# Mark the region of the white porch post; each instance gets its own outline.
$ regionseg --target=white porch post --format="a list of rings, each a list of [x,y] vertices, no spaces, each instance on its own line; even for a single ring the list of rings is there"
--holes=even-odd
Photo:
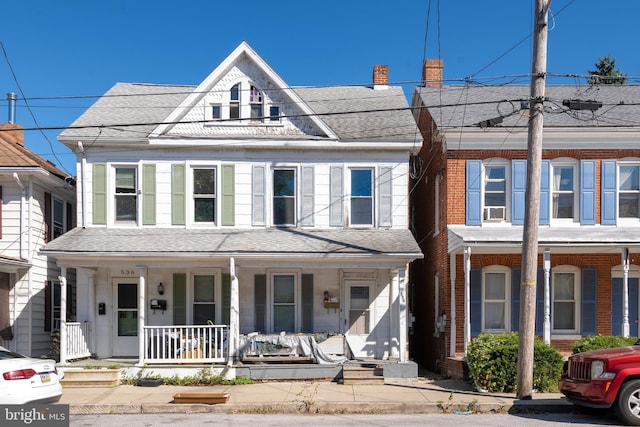
[[[146,314],[145,300],[146,300],[145,294],[147,271],[147,267],[143,266],[138,266],[139,270],[138,299],[138,353],[139,359],[137,365],[140,366],[144,366],[144,349],[145,345],[144,338],[144,330]]]
[[[551,344],[550,335],[551,326],[550,319],[550,249],[546,248],[544,252],[543,264],[544,272],[544,311],[543,338],[545,343],[549,345]]]
[[[455,295],[456,267],[456,256],[453,252],[450,256],[450,289],[451,287],[450,296],[450,342],[449,357],[455,357],[456,347],[457,332],[456,325],[456,299]]]
[[[230,300],[230,315],[229,336],[228,338],[229,342],[227,366],[230,367],[235,360],[239,360],[239,355],[237,354],[239,345],[239,287],[238,278],[236,272],[235,261],[232,256],[230,259],[230,277],[231,281]]]
[[[408,266],[399,270],[399,279],[398,312],[399,330],[398,334],[399,338],[399,362],[408,362],[408,337],[407,320],[409,314],[407,308],[407,276],[406,274]]]
[[[389,314],[390,318],[389,325],[390,330],[389,341],[389,359],[399,359],[399,313],[398,306],[399,284],[399,269],[391,269],[390,272],[391,279],[389,297]]]
[[[92,270],[87,271],[88,277],[88,297],[89,309],[88,311],[90,328],[90,335],[92,338],[90,341],[90,347],[89,349],[91,353],[96,353],[96,340],[94,334],[97,316],[96,315],[97,308],[96,303],[96,293],[95,284],[96,272]]]
[[[59,277],[61,297],[60,302],[60,350],[60,364],[66,364],[67,354],[67,329],[66,325],[67,321],[66,315],[67,309],[67,282],[66,277],[67,271],[66,267],[61,267],[61,272]]]
[[[465,283],[464,296],[465,294],[464,307],[465,318],[464,327],[464,353],[466,357],[468,344],[471,339],[470,305],[470,265],[471,247],[465,247],[464,252],[464,263]]]
[[[622,253],[623,279],[623,311],[622,334],[623,337],[629,337],[629,294],[628,284],[629,266],[629,248],[623,248]]]

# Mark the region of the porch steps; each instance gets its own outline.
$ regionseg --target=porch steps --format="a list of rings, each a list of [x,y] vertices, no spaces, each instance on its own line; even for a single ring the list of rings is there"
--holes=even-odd
[[[114,387],[120,384],[120,369],[69,369],[64,371],[64,377],[60,380],[60,384],[64,387]]]
[[[343,384],[348,385],[360,384],[373,385],[380,385],[384,384],[383,367],[375,364],[344,364],[342,373],[343,375]]]

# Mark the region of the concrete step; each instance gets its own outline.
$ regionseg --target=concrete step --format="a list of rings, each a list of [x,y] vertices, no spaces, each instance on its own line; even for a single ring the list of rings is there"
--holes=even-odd
[[[349,385],[352,384],[384,384],[383,368],[379,366],[343,366],[343,384]]]

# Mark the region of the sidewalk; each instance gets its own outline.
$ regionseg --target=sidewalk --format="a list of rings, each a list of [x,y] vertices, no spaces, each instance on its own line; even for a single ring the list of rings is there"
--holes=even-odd
[[[458,413],[475,413],[521,411],[552,412],[570,412],[573,406],[558,393],[544,393],[534,394],[532,400],[517,400],[514,394],[490,394],[473,391],[468,383],[455,380],[416,379],[388,379],[384,385],[344,385],[333,382],[313,382],[309,381],[281,382],[270,381],[244,385],[188,386],[172,386],[144,387],[129,385],[121,385],[114,387],[65,387],[59,404],[70,404],[70,414],[172,413],[199,412],[232,413]],[[173,397],[176,393],[230,393],[228,403],[211,405],[201,404],[174,404]]]

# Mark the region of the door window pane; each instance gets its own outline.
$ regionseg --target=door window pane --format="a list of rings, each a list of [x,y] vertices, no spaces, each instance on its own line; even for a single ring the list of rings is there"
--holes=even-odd
[[[193,324],[201,325],[206,324],[210,321],[215,322],[215,275],[194,275],[194,289]]]
[[[118,284],[117,307],[118,315],[117,328],[118,336],[138,336],[138,313],[137,309],[138,303],[138,284],[129,283],[131,284],[122,283]]]
[[[274,332],[296,332],[295,313],[295,277],[292,275],[275,275],[273,278],[273,328]]]
[[[370,332],[369,310],[370,300],[368,286],[350,286],[349,317],[349,332],[353,334],[366,334]]]

